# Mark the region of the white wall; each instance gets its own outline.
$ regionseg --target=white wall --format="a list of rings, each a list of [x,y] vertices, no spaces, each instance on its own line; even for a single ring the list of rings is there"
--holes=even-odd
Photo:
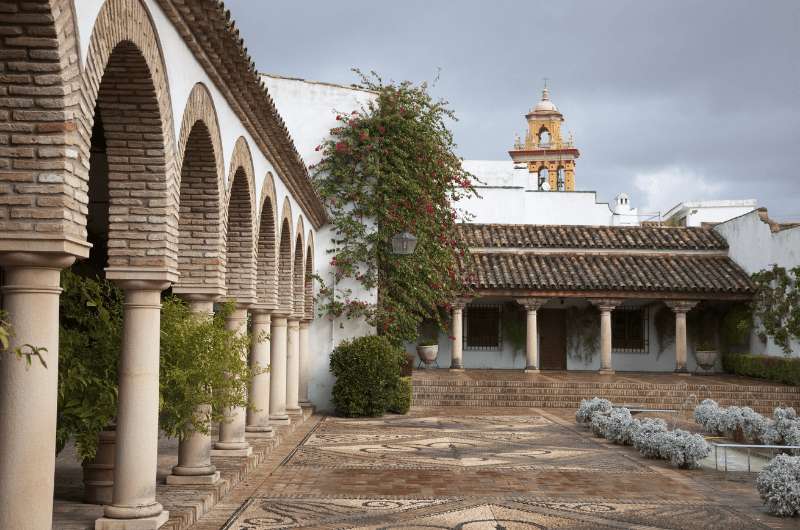
[[[761,219],[758,211],[752,211],[724,223],[717,225],[714,229],[724,236],[729,246],[729,256],[749,274],[772,267],[775,263],[787,269],[800,266],[800,227],[789,228],[773,233],[769,225]],[[770,337],[765,345],[754,333],[751,338],[751,352],[759,354],[784,355],[782,348],[776,345]],[[792,355],[800,358],[800,341],[794,341],[792,345]]]

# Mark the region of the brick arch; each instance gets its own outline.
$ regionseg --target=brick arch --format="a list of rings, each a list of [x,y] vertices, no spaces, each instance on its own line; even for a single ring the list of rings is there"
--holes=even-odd
[[[180,191],[179,214],[179,245],[178,262],[180,277],[175,292],[224,294],[226,253],[225,234],[222,215],[225,191],[221,141],[216,113],[209,92],[205,86],[199,83],[191,91],[183,116],[179,143]]]
[[[305,243],[304,239],[305,231],[302,217],[298,216],[294,248],[292,291],[293,289],[293,314],[298,317],[304,316],[304,302],[305,294],[304,281],[305,277],[304,258]]]
[[[304,318],[308,320],[313,320],[314,316],[314,291],[313,287],[314,261],[314,236],[313,231],[309,230],[306,239],[305,273],[304,282]]]
[[[285,198],[282,210],[280,225],[278,255],[278,309],[281,314],[289,315],[293,314],[293,258],[292,215],[291,206],[288,198]]]
[[[86,111],[81,122],[83,133],[89,139],[98,116],[102,124],[108,160],[108,184],[109,194],[108,265],[111,269],[145,267],[175,272],[178,267],[178,211],[179,179],[176,164],[173,121],[168,85],[160,42],[149,12],[141,0],[107,0],[99,12],[91,36],[82,79],[82,95]]]
[[[60,240],[59,248],[80,256],[89,255],[86,241],[86,197],[88,174],[88,136],[76,126],[75,117],[81,114],[80,98],[75,96],[80,92],[79,50],[75,17],[72,0],[34,0],[9,4],[14,10],[4,12],[0,25],[3,53],[0,59],[0,70],[6,74],[0,80],[0,92],[4,96],[0,108],[1,121],[14,133],[12,145],[5,145],[0,162],[0,186],[5,199],[0,207],[0,239],[10,240],[7,247],[38,251],[48,246],[48,240]]]
[[[274,180],[272,174],[268,172],[265,177],[261,192],[258,232],[257,275],[257,287],[258,301],[266,307],[273,309],[277,307],[278,296],[277,289],[277,279],[278,275],[277,262],[277,207]]]
[[[253,175],[253,165],[250,150],[244,138],[240,137],[235,144],[230,165],[230,176],[228,180],[226,236],[226,271],[227,293],[230,298],[235,299],[240,303],[247,304],[256,302],[256,215],[255,187]]]

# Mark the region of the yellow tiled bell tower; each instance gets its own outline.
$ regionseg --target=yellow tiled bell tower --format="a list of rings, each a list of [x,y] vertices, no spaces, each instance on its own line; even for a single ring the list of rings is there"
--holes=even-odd
[[[574,147],[571,135],[565,140],[562,135],[561,125],[564,120],[563,116],[550,99],[546,82],[541,99],[537,104],[526,116],[528,123],[528,129],[524,142],[517,138],[514,148],[508,153],[516,164],[526,163],[534,183],[531,188],[544,191],[575,191],[575,162],[579,155],[578,149]]]

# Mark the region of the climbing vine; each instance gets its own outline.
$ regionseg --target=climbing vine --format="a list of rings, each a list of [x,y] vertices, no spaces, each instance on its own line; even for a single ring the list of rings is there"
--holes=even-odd
[[[462,290],[461,270],[468,256],[467,249],[456,235],[456,223],[463,214],[453,206],[458,200],[475,193],[470,174],[463,169],[447,122],[456,118],[445,102],[432,99],[427,84],[386,83],[374,72],[367,76],[356,69],[361,81],[356,87],[374,92],[375,100],[358,110],[335,117],[341,123],[330,131],[330,138],[317,147],[324,157],[313,169],[314,182],[329,211],[334,232],[330,262],[335,272],[330,286],[320,277],[319,305],[323,313],[338,317],[364,318],[394,343],[416,340],[418,325],[427,317],[443,327],[448,305]],[[407,230],[419,240],[414,254],[409,256],[393,255],[390,238]],[[369,291],[377,288],[377,301],[362,300],[350,289],[340,287],[354,282]]]
[[[791,340],[800,340],[800,267],[788,269],[775,265],[770,269],[766,269],[753,274],[752,277],[756,290],[752,306],[753,310],[753,315],[760,324],[759,336],[765,342],[768,336],[772,337],[776,345],[780,346],[786,354],[791,353]]]
[[[570,357],[579,361],[585,365],[589,364],[597,351],[599,351],[599,342],[600,338],[599,329],[599,313],[595,307],[591,305],[583,307],[571,307],[567,309],[567,344]]]

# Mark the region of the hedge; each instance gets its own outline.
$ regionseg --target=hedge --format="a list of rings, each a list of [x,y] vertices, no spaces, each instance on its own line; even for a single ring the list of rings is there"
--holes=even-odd
[[[762,355],[742,354],[725,354],[723,358],[723,368],[727,372],[750,377],[759,378],[800,387],[800,358],[794,358]]]

